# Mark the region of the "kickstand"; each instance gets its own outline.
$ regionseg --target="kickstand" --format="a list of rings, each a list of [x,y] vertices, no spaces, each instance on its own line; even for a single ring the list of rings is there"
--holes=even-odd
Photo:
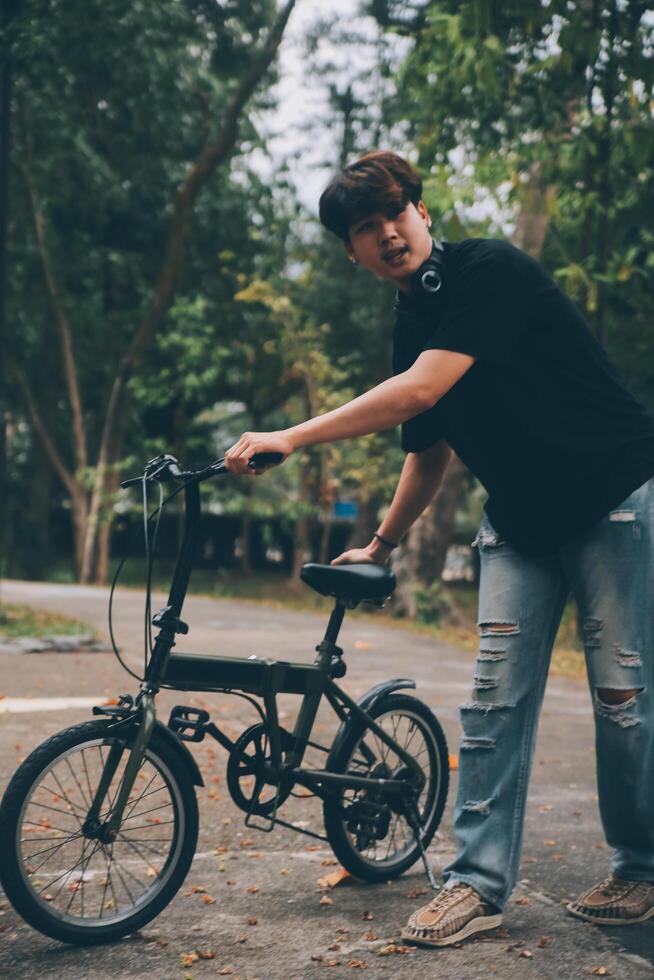
[[[427,859],[427,856],[423,845],[419,818],[415,801],[409,807],[407,814],[407,820],[413,832],[415,840],[418,845],[427,878],[430,886],[434,891],[438,891],[440,887],[437,883]]]

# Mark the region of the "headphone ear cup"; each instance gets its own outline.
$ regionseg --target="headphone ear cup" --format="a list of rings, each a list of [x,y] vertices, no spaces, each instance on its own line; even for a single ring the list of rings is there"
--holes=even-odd
[[[425,264],[426,266],[420,275],[420,281],[423,289],[429,293],[437,293],[441,288],[444,277],[444,251],[442,242],[435,240],[433,249],[430,257]]]

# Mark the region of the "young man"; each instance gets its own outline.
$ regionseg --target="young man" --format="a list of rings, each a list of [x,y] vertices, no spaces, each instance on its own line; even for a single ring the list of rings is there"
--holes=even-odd
[[[241,473],[254,452],[277,450],[286,456],[298,447],[381,431],[401,424],[405,462],[390,509],[368,547],[345,552],[332,562],[384,561],[433,497],[454,449],[490,493],[475,542],[481,557],[479,608],[480,642],[471,697],[460,709],[463,730],[454,826],[458,854],[444,871],[445,887],[411,916],[402,937],[418,943],[442,947],[498,925],[517,876],[526,796],[537,725],[553,643],[567,598],[574,595],[582,625],[595,716],[598,784],[601,818],[614,855],[608,876],[567,907],[572,914],[598,924],[636,924],[654,915],[654,422],[623,386],[578,311],[536,261],[504,241],[477,239],[453,243],[432,241],[419,175],[406,161],[392,153],[374,151],[333,178],[320,199],[321,222],[343,240],[348,258],[397,286],[392,377],[344,406],[284,431],[245,434],[225,455],[229,469]]]

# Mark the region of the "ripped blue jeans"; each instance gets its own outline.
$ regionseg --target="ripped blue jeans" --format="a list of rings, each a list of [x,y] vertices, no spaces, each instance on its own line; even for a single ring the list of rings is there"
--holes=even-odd
[[[525,557],[500,538],[485,516],[473,544],[479,548],[481,567],[479,602],[479,645],[471,700],[459,708],[463,731],[459,747],[459,782],[453,821],[458,854],[443,871],[447,889],[459,880],[471,885],[488,901],[502,909],[515,885],[521,850],[525,804],[538,722],[553,644],[568,597],[574,596],[582,626],[587,669],[595,715],[597,776],[600,812],[607,843],[613,848],[612,871],[622,879],[654,881],[654,476],[591,528],[546,557]],[[612,703],[621,692],[636,691],[621,703]]]

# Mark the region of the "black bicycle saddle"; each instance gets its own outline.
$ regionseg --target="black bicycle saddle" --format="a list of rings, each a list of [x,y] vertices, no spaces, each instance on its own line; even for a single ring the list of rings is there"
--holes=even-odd
[[[385,598],[391,595],[396,585],[396,576],[389,568],[375,563],[347,563],[335,566],[316,563],[305,563],[300,569],[300,578],[308,585],[321,594],[341,599],[364,600]]]

